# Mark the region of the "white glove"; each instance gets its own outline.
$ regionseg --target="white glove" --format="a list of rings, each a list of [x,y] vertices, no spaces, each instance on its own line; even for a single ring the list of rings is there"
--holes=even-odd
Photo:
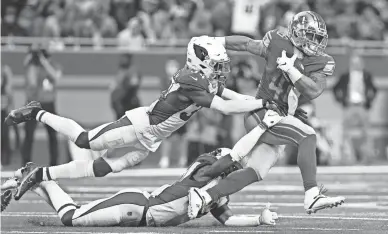
[[[291,68],[295,67],[294,66],[294,63],[297,57],[297,55],[296,53],[290,58],[287,57],[286,52],[284,49],[282,52],[282,56],[277,58],[277,64],[278,64],[277,68],[278,68],[285,72],[289,72]]]
[[[276,112],[272,110],[267,110],[267,112],[265,114],[263,121],[265,123],[268,128],[270,128],[276,124],[281,120],[282,120],[283,116],[281,116]]]
[[[258,221],[259,223],[259,225],[276,225],[276,221],[278,218],[278,216],[276,212],[271,212],[269,209],[269,203],[266,208],[262,211],[260,217]]]

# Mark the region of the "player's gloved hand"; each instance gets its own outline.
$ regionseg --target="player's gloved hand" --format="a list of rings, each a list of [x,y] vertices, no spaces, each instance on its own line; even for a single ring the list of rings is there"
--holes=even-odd
[[[282,52],[282,56],[277,58],[277,64],[278,64],[277,68],[278,68],[285,72],[289,72],[291,68],[295,67],[294,66],[294,63],[297,58],[297,54],[296,53],[290,58],[287,57],[286,52],[284,49]]]
[[[261,213],[258,222],[259,220],[259,225],[276,225],[276,221],[278,218],[278,216],[276,212],[271,212],[269,208],[269,203],[267,206]]]
[[[298,108],[295,110],[294,117],[295,117],[302,121],[304,123],[306,123],[308,120],[307,112],[300,108]]]
[[[263,104],[263,108],[274,111],[280,115],[281,116],[285,116],[286,114],[279,108],[277,104],[273,102],[266,99],[262,99]]]

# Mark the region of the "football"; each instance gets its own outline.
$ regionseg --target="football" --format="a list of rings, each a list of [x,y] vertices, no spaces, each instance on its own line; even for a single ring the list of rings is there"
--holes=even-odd
[[[301,60],[300,59],[296,59],[294,63],[294,67],[298,69],[298,71],[300,71],[303,75],[304,69],[304,67]],[[283,73],[285,77],[290,84],[294,86],[294,85],[290,79],[287,73],[283,71]]]

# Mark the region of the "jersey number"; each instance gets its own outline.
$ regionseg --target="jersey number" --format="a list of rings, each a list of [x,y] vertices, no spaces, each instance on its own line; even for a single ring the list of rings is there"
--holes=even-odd
[[[286,89],[288,87],[283,85],[286,83],[285,77],[279,76],[279,78],[275,80],[272,80],[270,84],[269,85],[269,89],[274,91],[275,92],[274,99],[282,101],[286,103],[288,102],[288,96],[287,98],[285,94],[288,93]],[[284,73],[283,75],[285,75]]]

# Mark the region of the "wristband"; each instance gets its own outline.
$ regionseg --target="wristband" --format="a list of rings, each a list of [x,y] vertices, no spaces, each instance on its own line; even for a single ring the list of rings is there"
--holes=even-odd
[[[262,108],[266,108],[266,107],[268,103],[269,102],[265,99],[262,99]]]
[[[286,72],[288,73],[290,79],[294,85],[300,78],[302,78],[303,75],[297,68],[293,67],[289,69],[290,70]]]

